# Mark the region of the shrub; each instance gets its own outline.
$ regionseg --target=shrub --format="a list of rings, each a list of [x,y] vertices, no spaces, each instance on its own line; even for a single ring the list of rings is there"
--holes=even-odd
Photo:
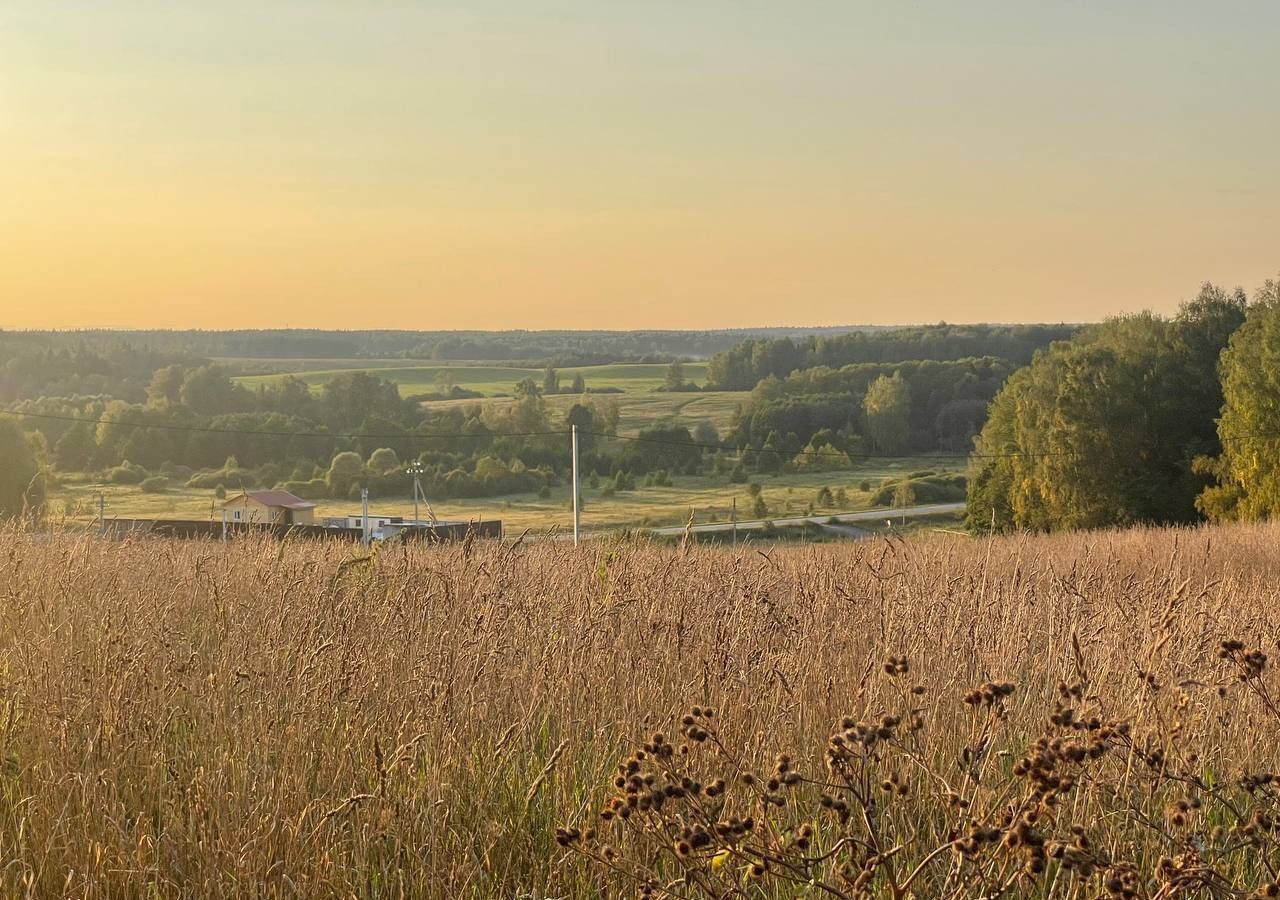
[[[174,482],[185,482],[193,476],[194,471],[191,467],[167,461],[161,465],[159,473]]]
[[[398,456],[392,448],[378,448],[369,456],[368,467],[373,471],[384,474],[399,468],[400,464]]]
[[[276,485],[276,489],[289,492],[300,498],[308,500],[316,500],[325,498],[328,494],[328,485],[322,478],[304,481],[296,481],[292,480],[283,482]]]
[[[143,493],[155,494],[159,494],[167,492],[169,485],[169,480],[163,476],[158,475],[146,478],[140,482],[140,488]]]
[[[124,485],[135,485],[141,483],[147,476],[146,470],[125,460],[120,465],[108,470],[104,479],[111,484]]]
[[[258,486],[259,482],[249,470],[237,468],[213,470],[197,473],[187,481],[187,487],[199,489],[213,489],[221,485],[231,486],[235,489],[252,489]]]
[[[936,474],[917,478],[889,480],[872,496],[872,503],[876,505],[888,506],[896,503],[904,487],[909,488],[913,502],[925,504],[931,503],[959,502],[964,500],[966,495],[966,477],[960,474]]]

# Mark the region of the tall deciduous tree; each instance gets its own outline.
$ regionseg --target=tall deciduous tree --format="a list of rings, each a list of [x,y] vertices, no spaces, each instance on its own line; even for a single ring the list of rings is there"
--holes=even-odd
[[[359,454],[351,451],[344,451],[335,455],[332,460],[326,478],[332,496],[338,497],[345,496],[351,488],[364,474],[364,463]]]
[[[1268,281],[1257,295],[1245,321],[1222,354],[1220,369],[1224,402],[1217,429],[1223,451],[1215,460],[1201,460],[1202,468],[1218,476],[1218,485],[1208,488],[1199,499],[1199,507],[1214,520],[1271,518],[1280,514],[1280,282]]]
[[[906,447],[910,432],[911,399],[909,385],[896,371],[892,377],[881,376],[870,384],[863,402],[867,434],[874,450],[880,454],[898,454]]]
[[[1216,446],[1213,416],[1219,394],[1213,371],[1220,351],[1244,313],[1240,297],[1208,288],[1170,321],[1147,313],[1110,320],[1038,355],[1031,365],[1017,372],[995,398],[971,461],[969,483],[969,522],[979,530],[1087,528],[1143,522],[1188,522],[1197,519],[1195,497],[1205,483],[1192,467],[1196,456]]]
[[[0,417],[0,520],[21,515],[26,509],[38,506],[43,498],[38,462],[21,428],[7,417]]]
[[[663,386],[665,390],[678,392],[684,390],[686,385],[683,365],[678,359],[670,363],[665,374]]]
[[[55,443],[53,454],[54,463],[58,469],[65,471],[79,471],[88,468],[97,446],[94,437],[93,426],[87,422],[76,422]]]
[[[338,375],[329,381],[323,389],[323,399],[328,420],[333,427],[341,429],[352,429],[371,416],[378,416],[389,419],[400,419],[404,411],[404,404],[395,383],[370,373],[357,371]]]
[[[193,412],[204,415],[214,415],[249,409],[252,405],[252,395],[241,386],[233,383],[224,369],[217,365],[206,365],[186,373],[180,389],[180,401]]]

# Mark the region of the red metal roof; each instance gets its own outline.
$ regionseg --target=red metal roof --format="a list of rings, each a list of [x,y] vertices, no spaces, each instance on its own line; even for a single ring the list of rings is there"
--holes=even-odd
[[[291,509],[304,509],[315,508],[316,504],[302,499],[289,492],[280,490],[259,490],[257,491],[246,491],[225,501],[224,506],[236,502],[243,497],[247,497],[266,506]]]

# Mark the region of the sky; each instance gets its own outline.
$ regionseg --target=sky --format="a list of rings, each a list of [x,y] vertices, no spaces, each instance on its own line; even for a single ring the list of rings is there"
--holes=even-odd
[[[1170,312],[1207,280],[1251,290],[1280,272],[1280,4],[1267,0],[866,2],[814,0],[471,0],[465,4],[379,0],[4,0],[0,5],[0,327],[643,328],[996,321],[1084,321],[1143,309]]]

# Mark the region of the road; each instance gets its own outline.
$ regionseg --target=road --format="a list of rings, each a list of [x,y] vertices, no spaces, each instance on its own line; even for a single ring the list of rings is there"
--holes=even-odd
[[[965,510],[965,502],[918,505],[904,508],[883,508],[843,513],[743,521],[736,523],[739,532],[763,529],[767,520],[777,527],[809,524],[826,525],[834,519],[834,523],[854,525],[859,522],[882,522],[888,519],[899,521],[904,517],[910,518],[959,512]],[[699,533],[730,533],[735,526],[731,523],[713,523],[709,524],[695,524],[690,530]],[[652,533],[677,537],[685,532],[685,525],[647,529]]]

